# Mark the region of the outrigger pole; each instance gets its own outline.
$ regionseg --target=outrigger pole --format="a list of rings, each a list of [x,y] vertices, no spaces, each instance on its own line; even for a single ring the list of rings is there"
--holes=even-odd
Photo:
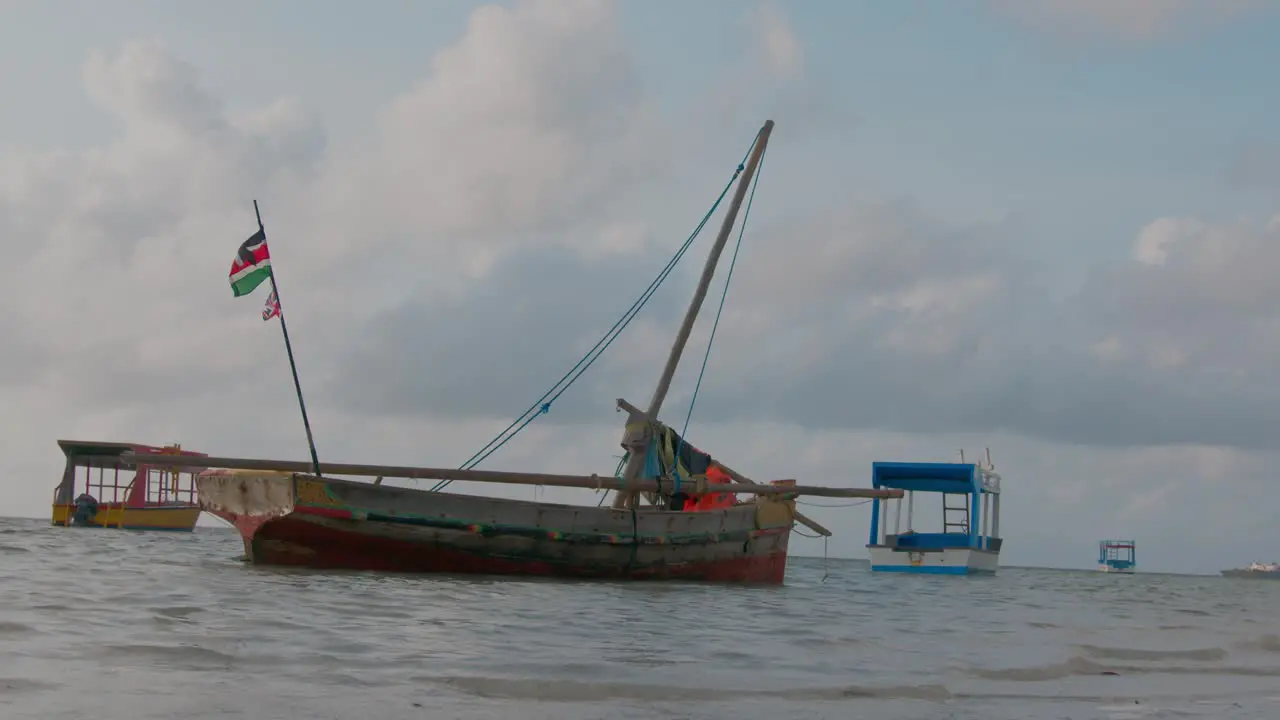
[[[714,274],[719,259],[736,222],[736,218],[768,142],[774,125],[773,120],[767,120],[759,132],[715,242],[709,254],[700,279],[645,415],[656,421]],[[627,481],[635,481],[644,465],[647,452],[647,435],[645,441],[636,447],[628,447],[630,455],[622,476]],[[634,492],[620,492],[614,499],[613,507],[618,509],[633,505],[639,500]],[[633,416],[627,424],[631,424],[641,419]]]
[[[317,468],[331,475],[453,480],[646,492],[658,490],[658,482],[648,479],[627,480],[609,475],[568,475],[448,468],[326,463]],[[709,487],[708,492],[765,495],[805,495],[840,498],[901,498],[905,491],[894,489],[848,488],[746,482],[735,484],[719,484]],[[305,475],[316,468],[308,462],[226,457],[177,456],[163,460],[166,466],[207,469],[233,469],[253,471],[291,473]],[[103,458],[95,456],[87,459],[133,464],[154,461],[154,456],[125,452],[118,456]]]
[[[271,266],[268,273],[272,289],[276,302],[280,306],[279,319],[298,402],[300,407],[303,422],[312,462],[312,470],[317,477],[322,474],[302,392],[283,310],[283,305],[274,273],[274,266]],[[265,241],[266,235],[257,200],[253,201],[257,223]]]

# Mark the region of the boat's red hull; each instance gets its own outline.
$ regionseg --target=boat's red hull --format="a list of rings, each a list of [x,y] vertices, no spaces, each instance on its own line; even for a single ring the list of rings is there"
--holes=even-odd
[[[357,528],[345,530],[313,522],[303,514],[270,521],[261,533],[255,533],[246,543],[246,553],[255,564],[391,572],[458,574],[480,574],[627,580],[689,580],[778,584],[783,582],[787,560],[786,550],[764,554],[674,565],[653,565],[644,567],[575,565],[532,558],[495,557],[436,545],[427,545],[391,538],[361,534]],[[238,526],[252,523],[238,523],[229,515],[218,513],[220,517]]]
[[[632,512],[590,507],[581,508],[374,486],[326,479],[323,498],[310,481],[280,478],[269,492],[235,486],[244,478],[200,478],[203,508],[234,525],[244,540],[246,556],[254,564],[412,573],[481,574],[613,580],[682,580],[782,584],[785,575],[790,521],[761,526],[755,509],[741,506],[727,511],[680,513],[652,511]],[[270,494],[275,498],[273,507],[240,498]],[[394,504],[398,510],[367,509],[382,498]],[[518,522],[531,516],[548,523],[540,528]],[[218,503],[219,495],[236,498],[236,503]],[[301,498],[324,499],[322,503],[300,502]],[[463,524],[459,517],[482,518]]]

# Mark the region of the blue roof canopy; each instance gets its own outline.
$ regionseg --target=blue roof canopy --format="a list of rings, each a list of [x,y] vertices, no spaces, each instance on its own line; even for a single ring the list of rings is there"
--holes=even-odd
[[[946,493],[969,493],[974,491],[977,469],[974,464],[965,463],[873,462],[872,488],[886,488],[925,492]]]

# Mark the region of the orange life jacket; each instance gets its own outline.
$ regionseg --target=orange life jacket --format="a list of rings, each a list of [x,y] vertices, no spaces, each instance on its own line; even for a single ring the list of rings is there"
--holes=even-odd
[[[708,493],[703,495],[694,502],[692,508],[687,504],[686,509],[704,511],[721,509],[732,507],[735,503],[735,495],[728,493]],[[708,484],[733,484],[733,479],[717,465],[712,464],[708,469],[706,473]]]

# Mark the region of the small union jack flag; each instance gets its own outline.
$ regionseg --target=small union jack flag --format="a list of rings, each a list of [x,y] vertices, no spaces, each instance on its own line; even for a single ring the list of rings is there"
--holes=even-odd
[[[268,321],[274,317],[281,315],[281,307],[274,289],[268,296],[264,307],[262,311],[262,317],[264,321]]]

